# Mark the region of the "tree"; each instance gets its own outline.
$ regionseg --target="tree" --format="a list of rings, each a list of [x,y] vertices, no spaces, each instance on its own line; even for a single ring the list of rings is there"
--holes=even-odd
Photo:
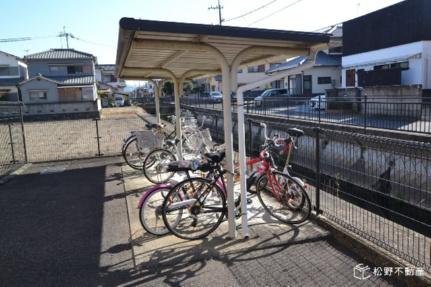
[[[166,95],[172,96],[173,94],[173,83],[171,82],[165,82],[162,89],[163,93]]]

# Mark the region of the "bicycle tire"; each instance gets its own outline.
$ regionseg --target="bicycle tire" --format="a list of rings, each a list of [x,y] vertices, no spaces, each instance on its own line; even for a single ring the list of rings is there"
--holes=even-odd
[[[162,215],[162,207],[164,199],[169,192],[171,188],[170,186],[162,186],[162,187],[152,190],[150,194],[147,194],[139,210],[139,216],[140,222],[142,226],[148,233],[159,236],[165,235],[169,233],[169,231],[166,227],[163,220]]]
[[[311,213],[311,202],[307,193],[301,184],[289,175],[282,173],[276,172],[275,175],[284,178],[283,189],[284,194],[281,195],[281,201],[274,197],[274,190],[266,184],[258,182],[267,178],[261,176],[256,184],[257,188],[257,195],[261,204],[270,215],[280,221],[289,224],[298,224],[307,220]],[[292,204],[288,204],[292,199],[296,199],[299,198],[300,204],[296,208],[292,208]],[[291,188],[286,191],[284,190],[286,187]]]
[[[138,170],[142,170],[144,161],[146,156],[145,153],[141,152],[138,147],[137,142],[137,138],[134,138],[126,143],[122,154],[125,161],[128,165],[134,169]],[[137,153],[138,154],[138,158],[133,159],[128,156],[128,154],[135,154]],[[134,151],[130,151],[133,146],[136,147],[136,152]]]
[[[213,184],[213,182],[205,178],[190,178],[179,183],[172,188],[164,200],[162,208],[162,215],[166,228],[177,237],[187,240],[195,240],[204,238],[216,230],[223,220],[226,214],[227,209],[226,204],[226,200],[223,192],[217,184]],[[203,222],[202,217],[198,219],[199,214],[200,215],[210,214],[211,213],[215,214],[214,219],[214,223],[206,230],[202,232],[197,232],[193,231],[194,234],[190,234],[190,231],[181,231],[180,228],[189,226],[195,229],[198,222]],[[187,202],[193,201],[199,192],[216,192],[216,197],[210,199],[215,202],[207,202],[208,197],[205,198],[204,203],[200,206],[195,205],[194,203],[188,204]],[[178,224],[171,224],[167,214],[177,210],[184,210],[182,216],[185,212],[188,216],[182,217]],[[218,210],[218,213],[214,212],[201,212],[201,210],[205,208],[205,202],[215,204],[214,206],[206,206],[208,210]],[[189,191],[189,186],[193,186],[199,188],[191,197]],[[182,207],[175,207],[173,211],[168,208],[171,207],[175,204]],[[193,208],[198,208],[199,209],[197,214],[193,214]],[[211,190],[206,189],[202,191],[202,187],[211,187]]]
[[[162,148],[158,148],[151,151],[146,157],[143,163],[144,168],[143,169],[144,175],[151,183],[158,184],[165,183],[174,176],[175,172],[171,172],[165,171],[167,165],[170,162],[177,161],[175,156],[171,151]],[[163,154],[163,157],[159,155],[157,158],[157,153]],[[161,177],[162,174],[165,177]],[[154,168],[156,170],[151,170]],[[163,161],[164,162],[158,162]]]

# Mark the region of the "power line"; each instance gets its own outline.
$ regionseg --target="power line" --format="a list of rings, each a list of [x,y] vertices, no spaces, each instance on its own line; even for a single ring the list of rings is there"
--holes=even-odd
[[[101,46],[112,48],[116,48],[115,47],[107,44],[101,43],[90,41],[80,38],[73,36],[73,38],[79,41],[81,41],[89,44]]]
[[[279,0],[273,0],[261,6],[243,14],[226,20],[223,21],[225,22],[232,21],[249,15],[258,11],[264,8],[265,8],[270,5]]]
[[[304,0],[298,0],[282,8],[259,19],[249,24],[248,26],[250,26],[263,20],[267,19],[267,18],[272,16],[285,10],[299,3]]]

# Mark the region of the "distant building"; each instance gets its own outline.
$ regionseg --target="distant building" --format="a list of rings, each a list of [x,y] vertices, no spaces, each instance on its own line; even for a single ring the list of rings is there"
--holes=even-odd
[[[341,77],[341,56],[337,55],[331,55],[319,50],[313,63],[315,64],[311,68],[301,69],[301,66],[308,62],[307,58],[303,56],[296,57],[268,71],[268,73],[272,73],[291,70],[292,74],[284,78],[283,86],[274,86],[274,88],[284,88],[288,89],[290,95],[307,96],[311,96],[319,94],[324,94],[327,89],[332,89],[340,85]]]
[[[126,85],[125,81],[117,78],[115,74],[115,70],[116,68],[115,64],[105,64],[101,65],[96,65],[95,70],[95,75],[97,84],[102,83],[102,84],[110,86],[114,91],[112,92],[123,92]]]
[[[408,85],[417,85],[425,89],[431,89],[431,0],[407,0],[343,23],[344,37],[344,51],[342,59],[342,87],[350,87]]]
[[[28,79],[28,71],[27,66],[22,59],[16,56],[0,51],[0,100],[9,101],[15,101],[19,100],[17,85],[24,80]]]
[[[100,109],[100,105],[98,101],[95,74],[96,57],[90,54],[70,49],[52,49],[46,51],[25,56],[24,61],[28,64],[29,79],[20,83],[22,100],[26,105],[25,113],[30,115],[39,114],[85,113],[92,113],[96,112]]]
[[[341,86],[341,64],[342,42],[342,26],[339,24],[324,28],[318,31],[319,32],[331,34],[330,45],[329,49],[317,53],[311,68],[302,69],[302,66],[310,61],[304,56],[299,56],[292,58],[281,64],[272,66],[266,73],[286,72],[291,71],[291,74],[280,81],[273,82],[272,88],[284,88],[288,89],[290,95],[311,96],[325,93],[327,89],[332,89]]]
[[[124,89],[126,85],[125,81],[117,78],[115,72],[116,68],[115,64],[105,64],[101,65],[95,65],[95,74],[98,92],[99,96],[100,96],[101,100],[102,107],[108,107],[110,104],[113,105],[115,96],[115,94],[119,94],[124,95],[125,92]]]

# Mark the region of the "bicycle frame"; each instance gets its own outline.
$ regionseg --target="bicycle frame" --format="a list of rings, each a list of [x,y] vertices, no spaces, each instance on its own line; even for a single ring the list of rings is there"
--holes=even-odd
[[[145,201],[146,198],[155,191],[159,189],[166,188],[172,188],[172,186],[171,185],[163,184],[157,184],[143,193],[140,198],[137,205],[137,208],[140,209]]]

